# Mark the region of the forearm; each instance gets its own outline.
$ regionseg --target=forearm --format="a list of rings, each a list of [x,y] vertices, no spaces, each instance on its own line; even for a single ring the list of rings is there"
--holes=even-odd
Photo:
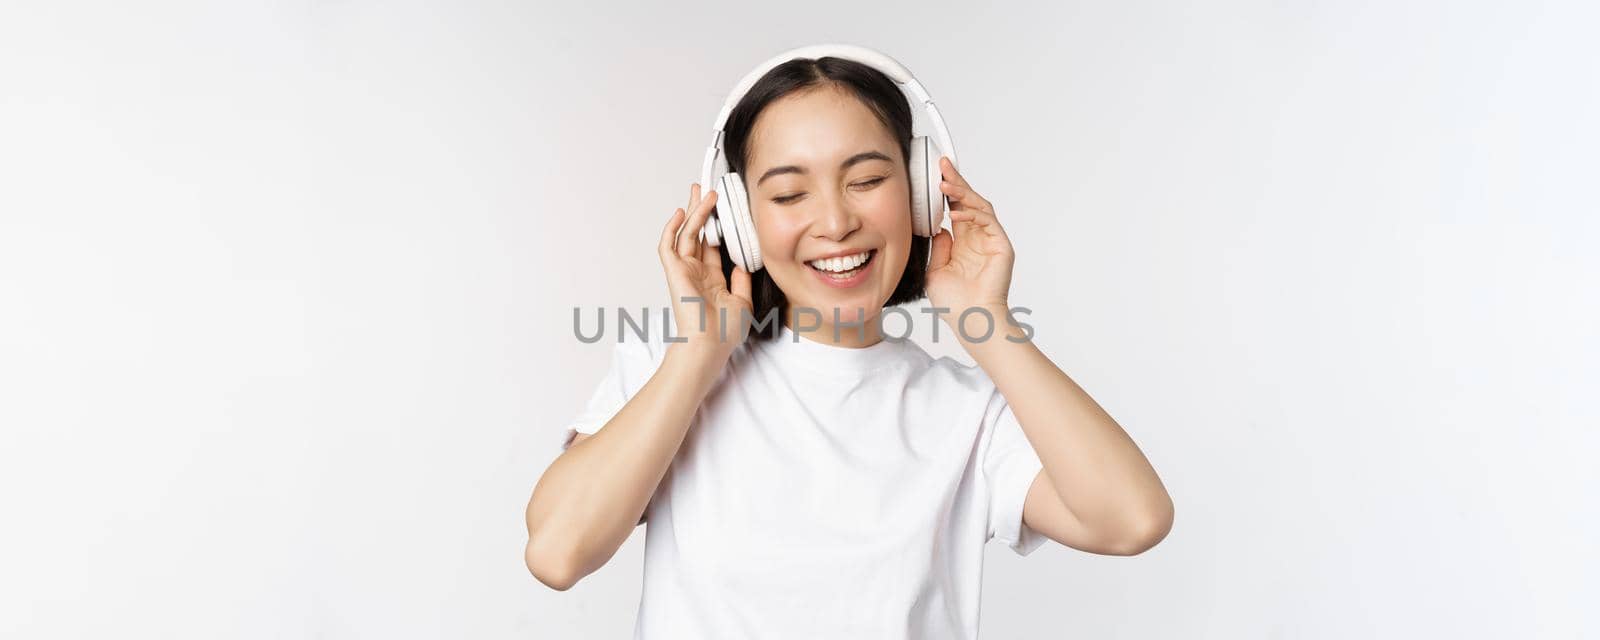
[[[1113,534],[1138,535],[1171,519],[1172,502],[1157,474],[1133,440],[1101,406],[1031,342],[1011,342],[1025,337],[1022,330],[1005,322],[1007,311],[995,309],[996,331],[987,341],[962,344],[996,384],[1044,465],[1044,469],[1062,502],[1076,518],[1095,529]]]
[[[544,472],[535,487],[526,512],[529,540],[526,552],[530,569],[557,577],[553,580],[570,584],[603,566],[633,531],[682,442],[695,413],[720,371],[727,357],[679,349],[672,344],[658,370],[600,431],[567,449]]]

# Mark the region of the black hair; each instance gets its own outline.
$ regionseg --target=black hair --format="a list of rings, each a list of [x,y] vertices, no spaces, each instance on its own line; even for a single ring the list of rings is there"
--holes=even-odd
[[[845,90],[866,105],[887,128],[900,147],[903,159],[908,163],[914,128],[911,107],[904,92],[884,73],[866,64],[842,58],[795,58],[776,66],[756,81],[730,112],[724,127],[724,150],[730,171],[744,175],[748,159],[748,141],[757,117],[771,103],[792,93],[831,86]],[[764,322],[775,309],[775,321],[758,331],[753,325],[748,340],[775,339],[789,311],[787,298],[765,268],[751,275],[753,311],[756,323]],[[886,308],[925,298],[926,265],[932,239],[913,234],[906,267],[896,288],[885,303]],[[728,244],[719,245],[725,279],[730,282],[735,266],[728,251]],[[732,227],[725,224],[722,228],[727,232]]]

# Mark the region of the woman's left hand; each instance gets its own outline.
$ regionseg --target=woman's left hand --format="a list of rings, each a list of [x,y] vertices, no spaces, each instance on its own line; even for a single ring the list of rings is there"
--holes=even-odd
[[[967,307],[981,306],[995,313],[1008,310],[1008,294],[1015,256],[1011,242],[998,221],[991,203],[977,193],[946,157],[941,156],[941,190],[949,199],[952,231],[941,229],[933,239],[926,281],[927,294],[933,306],[950,309],[952,324]]]

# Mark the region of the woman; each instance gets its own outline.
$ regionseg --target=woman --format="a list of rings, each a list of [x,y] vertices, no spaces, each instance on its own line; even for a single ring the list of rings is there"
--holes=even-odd
[[[570,430],[564,451],[543,474],[528,505],[527,567],[545,584],[562,591],[606,563],[637,525],[649,520],[636,638],[975,638],[984,542],[995,537],[1025,556],[1047,539],[1093,553],[1131,555],[1157,544],[1172,526],[1172,503],[1154,470],[1118,424],[1030,342],[1006,303],[1015,254],[992,206],[944,157],[939,160],[954,233],[942,229],[931,240],[913,235],[908,157],[913,125],[911,106],[892,80],[871,66],[839,57],[784,62],[760,78],[729,113],[724,147],[731,170],[743,176],[763,263],[755,274],[733,266],[726,245],[711,248],[698,233],[721,194],[690,186],[688,207],[672,212],[657,249],[673,302],[673,343],[654,331],[647,340],[618,343],[610,371]],[[924,298],[949,311],[940,318],[978,366],[932,358],[912,342],[887,337],[879,321],[885,308]],[[967,309],[989,313],[994,331],[987,337],[980,313],[959,317]]]

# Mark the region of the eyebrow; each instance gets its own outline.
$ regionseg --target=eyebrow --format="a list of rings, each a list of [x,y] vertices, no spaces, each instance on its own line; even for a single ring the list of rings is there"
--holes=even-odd
[[[879,151],[867,151],[855,154],[841,163],[841,168],[846,169],[858,163],[870,160],[893,161],[889,157]],[[790,173],[803,174],[808,173],[804,168],[793,165],[785,165],[770,169],[763,174],[756,184],[758,186],[768,178],[777,175]]]

